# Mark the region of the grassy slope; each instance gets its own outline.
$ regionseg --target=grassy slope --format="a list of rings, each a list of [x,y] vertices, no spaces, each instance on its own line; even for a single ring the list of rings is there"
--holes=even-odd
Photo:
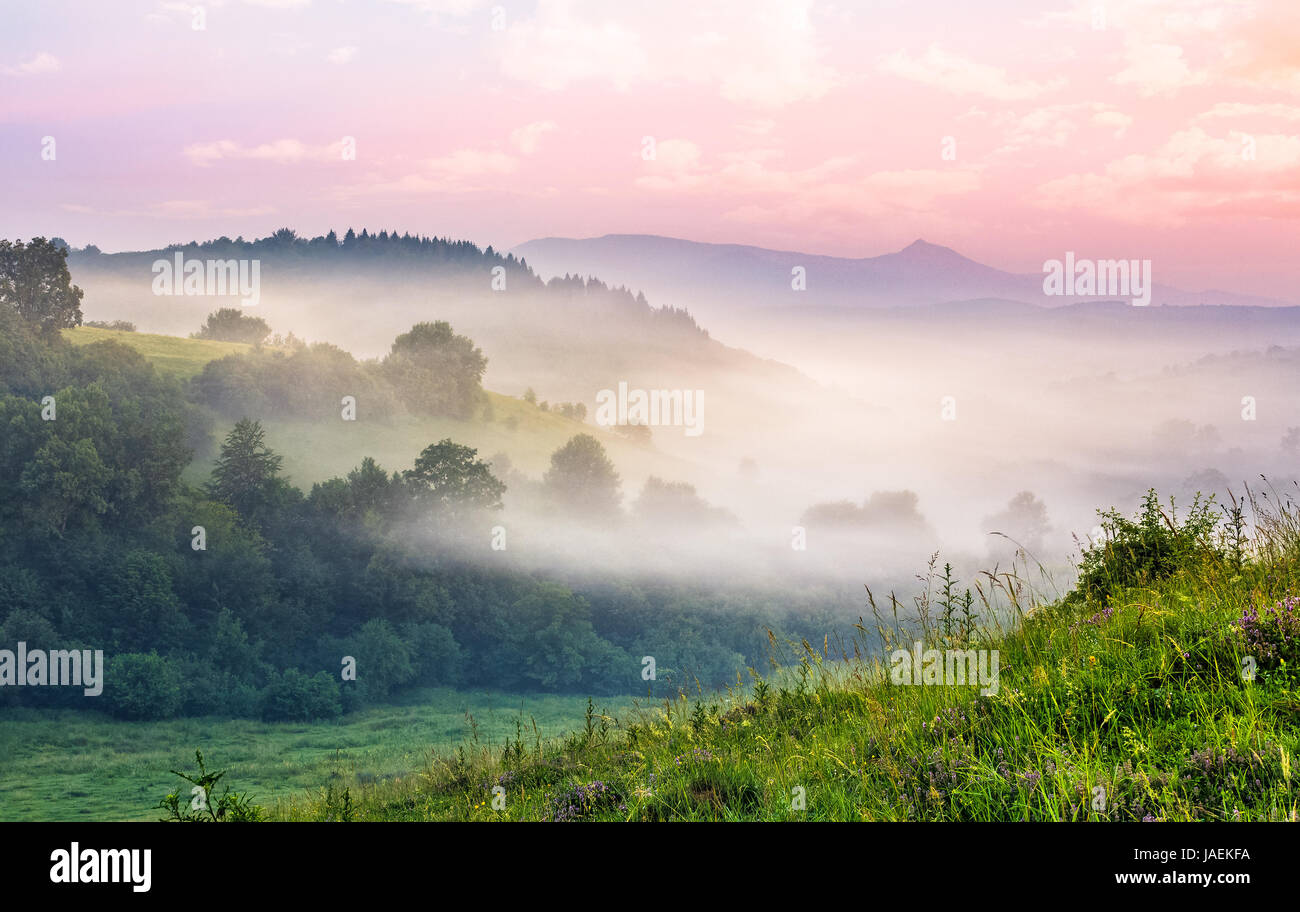
[[[641,479],[652,473],[673,475],[679,462],[659,451],[634,445],[590,423],[585,424],[540,409],[517,398],[488,391],[493,413],[493,421],[404,416],[385,423],[264,420],[268,444],[283,454],[285,474],[301,488],[348,472],[369,455],[389,471],[409,468],[423,448],[446,437],[477,449],[482,459],[504,451],[518,470],[539,477],[549,465],[549,455],[577,433],[591,433],[600,439],[626,479],[628,494],[634,494]],[[251,350],[250,345],[82,327],[64,331],[64,337],[76,345],[110,339],[132,347],[149,359],[161,374],[183,380],[198,374],[209,361]],[[210,466],[195,463],[187,470],[186,478],[193,484],[205,478]],[[223,436],[230,428],[220,425],[214,432]]]
[[[64,338],[78,346],[104,340],[112,340],[125,344],[138,351],[154,364],[156,370],[162,375],[184,379],[199,373],[207,362],[232,354],[238,354],[251,350],[252,346],[242,343],[199,340],[163,335],[119,331],[84,326],[62,331]]]
[[[1113,600],[1110,618],[1099,605],[1042,605],[1027,611],[1015,628],[982,645],[1001,651],[1000,692],[982,697],[973,686],[893,686],[880,665],[856,660],[830,661],[809,651],[802,667],[778,685],[731,700],[694,702],[684,697],[606,733],[589,725],[563,742],[433,762],[425,778],[369,786],[353,793],[364,819],[546,820],[557,814],[604,820],[1093,820],[1296,819],[1299,792],[1294,765],[1300,746],[1296,642],[1290,665],[1261,666],[1253,682],[1242,679],[1243,646],[1232,628],[1247,607],[1269,604],[1296,586],[1300,565],[1296,547],[1244,568],[1209,560]],[[493,810],[490,786],[499,783],[507,789],[505,810]],[[311,818],[327,812],[320,803],[307,802],[291,816]],[[806,810],[792,808],[798,787],[804,790]]]

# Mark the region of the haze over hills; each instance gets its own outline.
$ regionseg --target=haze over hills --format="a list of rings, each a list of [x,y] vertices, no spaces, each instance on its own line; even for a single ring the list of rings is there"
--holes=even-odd
[[[474,340],[488,358],[485,387],[514,397],[533,386],[540,400],[582,402],[593,416],[599,391],[618,387],[704,391],[706,433],[688,437],[680,427],[657,427],[644,458],[619,457],[630,495],[650,473],[689,482],[771,544],[814,503],[860,500],[877,492],[917,491],[921,511],[938,537],[969,552],[985,547],[973,517],[994,515],[1016,491],[1031,489],[1051,506],[1056,532],[1055,555],[1067,553],[1070,531],[1090,527],[1096,503],[1129,503],[1151,482],[1168,491],[1200,472],[1234,480],[1290,465],[1281,443],[1300,421],[1291,397],[1295,358],[1263,351],[1270,345],[1300,347],[1300,306],[1138,306],[1105,298],[1043,307],[1039,276],[1015,276],[922,241],[883,257],[849,260],[642,236],[555,243],[609,250],[618,256],[548,267],[548,250],[526,244],[510,257],[472,244],[392,235],[305,239],[287,231],[253,243],[224,240],[129,254],[76,250],[68,260],[73,279],[85,288],[87,319],[131,319],[143,330],[183,334],[198,327],[207,312],[235,302],[210,295],[155,295],[150,267],[157,258],[255,257],[262,263],[260,299],[253,310],[278,330],[336,344],[363,358],[383,354],[394,337],[418,321],[445,320]],[[910,566],[928,544],[904,543],[910,553],[896,560],[877,542],[864,554],[882,566]],[[863,556],[835,555],[818,552],[836,572],[851,572]],[[808,272],[808,292],[792,292],[789,271],[796,259]],[[1242,420],[1243,396],[1258,404],[1258,419]],[[492,289],[495,267],[505,269],[506,288]]]
[[[184,335],[197,329],[207,313],[220,307],[242,306],[268,321],[275,331],[339,345],[358,357],[383,356],[395,336],[420,320],[446,320],[481,346],[489,356],[488,384],[505,392],[534,385],[540,395],[554,399],[581,398],[636,371],[719,368],[772,374],[782,383],[796,382],[787,367],[763,362],[715,340],[686,313],[652,304],[629,289],[610,286],[593,276],[545,282],[517,259],[461,241],[382,234],[308,239],[287,229],[255,242],[222,239],[144,251],[104,254],[93,248],[72,251],[68,261],[73,280],[85,290],[85,318],[123,318],[138,323],[140,330]],[[230,295],[157,290],[153,265],[173,263],[173,257],[203,261],[256,260],[261,284],[256,300],[243,303],[232,287]],[[561,350],[583,357],[558,358]]]
[[[855,259],[644,235],[610,235],[587,239],[543,238],[513,248],[539,275],[592,274],[642,290],[656,305],[685,308],[717,337],[757,354],[789,363],[817,379],[872,401],[893,397],[929,402],[943,391],[966,388],[976,376],[984,387],[996,376],[1011,384],[1103,376],[1111,372],[1130,377],[1208,354],[1261,349],[1261,340],[1280,345],[1300,345],[1300,308],[1284,301],[1220,291],[1190,293],[1154,281],[1150,306],[1134,306],[1128,298],[1045,296],[1043,274],[1015,274],[981,264],[951,249],[919,240],[894,253]],[[806,291],[792,288],[792,269],[805,269]],[[928,366],[919,377],[908,365],[920,356]]]
[[[1043,274],[1014,274],[976,262],[954,250],[919,239],[899,251],[873,257],[845,258],[740,245],[704,243],[658,236],[611,234],[589,239],[543,238],[520,244],[511,251],[526,260],[543,277],[568,273],[590,274],[641,289],[657,303],[679,305],[692,296],[692,313],[706,321],[722,314],[717,307],[749,309],[782,306],[875,308],[922,305],[973,299],[1004,299],[1042,306],[1060,306],[1099,297],[1050,296],[1043,293]],[[1151,302],[1152,306],[1221,305],[1286,306],[1288,302],[1221,291],[1190,292],[1154,282]],[[806,292],[792,289],[792,270],[798,266],[806,270]],[[1052,251],[1049,258],[1063,258],[1066,251]],[[1159,276],[1159,263],[1153,263],[1153,276]]]
[[[184,336],[199,328],[208,312],[241,304],[238,296],[154,293],[152,265],[160,260],[256,259],[260,265],[260,292],[248,312],[265,319],[275,331],[338,346],[359,358],[382,357],[398,334],[423,321],[448,321],[456,332],[469,336],[489,360],[483,382],[487,389],[516,397],[533,388],[539,401],[584,403],[593,428],[599,392],[618,389],[703,390],[705,433],[691,437],[678,425],[654,429],[654,450],[682,464],[662,463],[659,470],[711,492],[732,484],[739,459],[766,454],[761,464],[778,490],[771,497],[789,497],[788,512],[797,516],[810,494],[777,484],[785,474],[802,472],[801,456],[791,448],[771,452],[769,429],[773,421],[830,447],[830,434],[822,414],[808,415],[808,402],[840,417],[839,422],[866,422],[879,415],[882,407],[830,392],[792,367],[720,342],[683,311],[657,306],[632,290],[610,286],[593,277],[543,281],[518,259],[464,242],[390,234],[305,238],[287,230],[254,242],[220,240],[108,255],[92,248],[73,251],[68,259],[72,280],[85,290],[84,311],[87,320],[129,319],[142,331]],[[504,269],[502,287],[494,289],[494,269]],[[645,473],[629,468],[629,487]]]

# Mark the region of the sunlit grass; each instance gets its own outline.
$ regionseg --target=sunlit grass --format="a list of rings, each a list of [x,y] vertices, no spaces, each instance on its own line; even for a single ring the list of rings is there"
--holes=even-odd
[[[201,372],[206,363],[233,354],[240,354],[252,350],[253,346],[242,343],[192,339],[173,336],[111,330],[94,327],[81,326],[63,331],[64,338],[77,345],[84,345],[103,340],[112,340],[131,347],[147,358],[161,375],[185,379]]]

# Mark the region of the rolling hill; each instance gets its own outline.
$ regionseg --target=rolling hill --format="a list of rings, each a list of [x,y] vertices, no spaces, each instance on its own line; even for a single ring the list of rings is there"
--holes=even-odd
[[[482,458],[504,453],[514,469],[539,477],[548,466],[550,454],[577,433],[594,433],[634,484],[653,472],[677,476],[691,467],[652,446],[637,445],[614,433],[541,408],[516,397],[488,391],[491,419],[464,420],[403,414],[385,422],[329,423],[307,420],[262,419],[269,444],[285,457],[284,470],[297,486],[306,486],[345,474],[368,455],[390,470],[407,468],[423,447],[446,437],[477,449]],[[136,332],[126,332],[84,326],[62,331],[65,338],[78,346],[111,339],[141,352],[161,374],[184,381],[200,373],[208,361],[253,350],[252,345]],[[207,463],[194,463],[188,472],[192,480],[207,476]],[[218,436],[229,430],[225,423],[218,422]]]

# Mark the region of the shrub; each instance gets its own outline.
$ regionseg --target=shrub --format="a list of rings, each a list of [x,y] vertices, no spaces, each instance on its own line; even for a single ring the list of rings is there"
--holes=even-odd
[[[255,344],[262,342],[271,332],[270,326],[261,318],[246,314],[236,308],[222,308],[209,314],[205,323],[192,337],[199,339],[248,343]]]
[[[451,630],[437,623],[428,622],[409,625],[404,632],[404,638],[410,645],[417,683],[430,685],[454,685],[459,680],[461,667],[464,657]]]
[[[122,320],[114,320],[112,321],[85,321],[84,326],[111,330],[125,332],[136,332],[136,325],[130,321]]]
[[[257,716],[261,703],[261,694],[256,687],[228,671],[216,668],[206,660],[188,657],[177,662],[177,666],[184,676],[182,714],[186,716],[217,716],[229,718],[253,718]]]
[[[191,784],[188,801],[178,792],[169,793],[155,807],[168,813],[163,822],[256,822],[266,819],[263,807],[252,804],[246,793],[231,793],[228,786],[223,786],[221,795],[215,795],[215,788],[227,771],[207,771],[201,750],[196,750],[195,754],[199,772],[196,777],[176,770],[170,772]]]
[[[262,718],[267,721],[309,721],[317,719],[338,717],[342,711],[338,683],[327,673],[323,671],[311,676],[291,667],[280,674],[273,675],[262,695]]]
[[[108,665],[104,695],[113,714],[125,719],[140,720],[158,720],[175,716],[182,706],[183,692],[180,675],[171,661],[156,654],[126,653],[112,658]]]
[[[1163,509],[1153,488],[1147,492],[1137,515],[1132,521],[1115,510],[1099,511],[1106,540],[1085,548],[1080,565],[1079,581],[1066,600],[1072,604],[1082,600],[1106,601],[1122,588],[1148,584],[1172,576],[1195,561],[1207,558],[1218,559],[1222,556],[1210,538],[1218,523],[1212,499],[1202,502],[1198,494],[1180,525],[1171,499],[1168,515]]]
[[[339,643],[339,656],[352,656],[356,661],[356,680],[345,685],[348,709],[384,700],[397,689],[411,682],[417,673],[412,660],[412,647],[386,619],[376,618],[367,622]]]

